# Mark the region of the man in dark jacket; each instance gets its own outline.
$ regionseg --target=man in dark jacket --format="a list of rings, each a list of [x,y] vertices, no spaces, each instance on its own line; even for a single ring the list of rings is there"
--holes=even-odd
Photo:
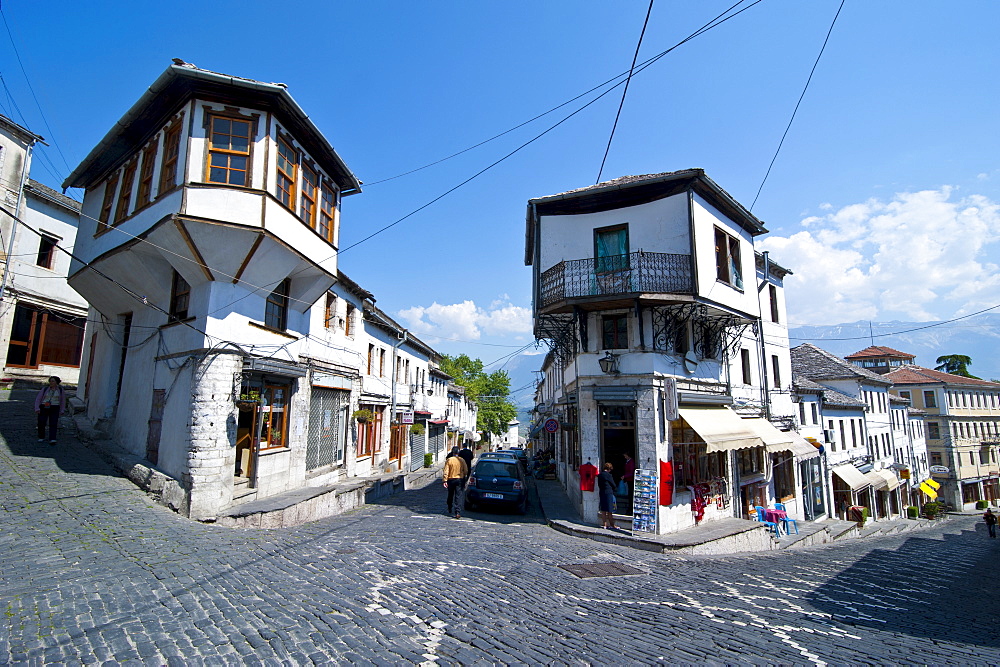
[[[469,469],[471,470],[472,463],[474,456],[467,442],[463,442],[463,448],[459,451],[458,455],[462,457],[465,461]]]
[[[996,538],[996,528],[998,520],[996,515],[993,514],[991,509],[987,509],[986,513],[984,515],[984,520],[987,526],[990,538]]]

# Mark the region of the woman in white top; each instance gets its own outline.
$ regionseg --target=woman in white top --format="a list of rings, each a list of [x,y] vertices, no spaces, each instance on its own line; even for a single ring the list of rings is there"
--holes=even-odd
[[[61,385],[61,378],[52,375],[48,380],[48,385],[39,391],[35,399],[35,411],[38,416],[37,424],[38,430],[38,442],[45,441],[46,424],[48,425],[49,439],[50,444],[56,444],[56,434],[59,416],[65,411],[65,392]]]

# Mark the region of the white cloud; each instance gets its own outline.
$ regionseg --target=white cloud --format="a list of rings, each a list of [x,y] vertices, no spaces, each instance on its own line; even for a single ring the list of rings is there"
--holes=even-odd
[[[483,335],[490,336],[496,335],[500,336],[530,334],[532,330],[531,309],[514,305],[504,298],[491,303],[488,308],[478,307],[473,301],[469,300],[454,304],[444,305],[435,302],[428,306],[415,306],[396,313],[414,333],[425,336],[472,341],[478,341]]]
[[[772,251],[775,261],[795,272],[785,280],[789,320],[794,323],[829,324],[867,319],[906,319],[922,321],[942,319],[995,305],[1000,299],[1000,268],[990,257],[997,257],[1000,234],[1000,205],[978,194],[953,200],[954,190],[947,186],[938,189],[896,194],[891,201],[872,199],[802,220],[804,230],[787,237],[768,237],[760,245],[760,249]]]

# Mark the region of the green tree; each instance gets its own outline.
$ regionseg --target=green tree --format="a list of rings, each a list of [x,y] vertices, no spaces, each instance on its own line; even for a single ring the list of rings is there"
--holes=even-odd
[[[456,356],[445,355],[440,364],[441,370],[453,377],[456,384],[464,387],[468,398],[477,406],[477,431],[501,435],[507,432],[508,423],[516,418],[517,414],[516,408],[509,399],[510,389],[510,379],[506,371],[500,370],[488,374],[484,370],[482,361],[463,354]]]
[[[936,363],[939,364],[935,369],[952,374],[975,379],[981,379],[969,373],[968,368],[972,363],[971,357],[964,355],[954,355],[944,355],[937,358]]]

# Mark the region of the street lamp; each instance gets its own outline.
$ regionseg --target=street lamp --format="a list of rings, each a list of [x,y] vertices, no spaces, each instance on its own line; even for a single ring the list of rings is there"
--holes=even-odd
[[[598,362],[602,371],[607,374],[616,375],[620,373],[619,366],[619,356],[608,351],[605,356],[599,359]]]

